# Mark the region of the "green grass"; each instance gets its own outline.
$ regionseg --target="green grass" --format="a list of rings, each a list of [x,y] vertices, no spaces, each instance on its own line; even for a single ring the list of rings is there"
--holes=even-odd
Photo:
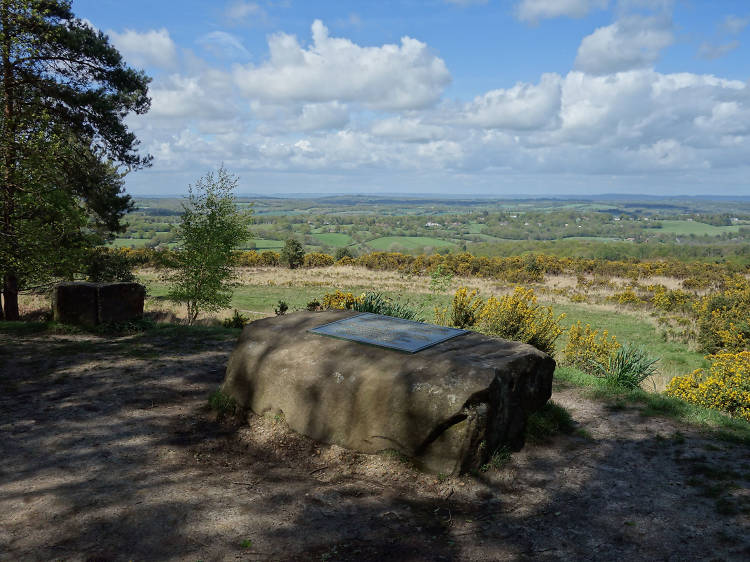
[[[350,244],[352,240],[350,236],[346,234],[340,233],[321,233],[312,235],[315,239],[319,240],[322,244],[335,247],[341,247],[346,246]]]
[[[664,220],[660,221],[663,228],[653,231],[656,232],[670,233],[678,235],[689,235],[693,234],[697,236],[717,236],[729,232],[735,233],[739,231],[740,225],[722,226],[716,226],[704,223],[694,221],[678,220]]]
[[[36,322],[0,321],[0,333],[8,334],[16,336],[23,336],[46,332],[48,328],[48,323],[44,322]]]
[[[470,234],[480,234],[485,227],[484,223],[480,223],[472,222],[467,225],[468,230]]]
[[[129,247],[138,248],[145,247],[146,244],[151,241],[151,239],[131,238],[115,238],[109,245],[120,248],[121,247]]]
[[[563,324],[566,328],[579,321],[601,331],[606,329],[610,334],[615,336],[620,344],[629,344],[641,347],[652,357],[660,359],[656,366],[659,373],[657,377],[661,387],[674,376],[686,374],[698,368],[705,368],[709,365],[703,354],[689,350],[685,344],[672,341],[664,341],[655,325],[642,317],[643,313],[639,315],[631,314],[626,311],[617,311],[598,309],[588,305],[566,304],[553,304],[552,307],[556,314],[566,313]],[[567,343],[567,334],[563,334],[557,342],[556,348],[561,351]]]
[[[404,236],[389,236],[375,239],[367,242],[367,246],[379,251],[390,251],[395,247],[400,247],[406,250],[412,250],[424,247],[443,248],[447,247],[454,248],[457,246],[452,242],[432,237],[426,237],[418,236],[414,237]]]
[[[536,443],[542,443],[547,441],[556,435],[561,433],[570,434],[575,430],[575,423],[567,410],[550,400],[546,403],[542,409],[530,415],[527,421],[526,433],[526,437],[529,442]]]

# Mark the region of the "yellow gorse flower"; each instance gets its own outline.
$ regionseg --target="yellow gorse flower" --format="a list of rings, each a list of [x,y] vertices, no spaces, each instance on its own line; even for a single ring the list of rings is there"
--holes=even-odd
[[[735,416],[750,421],[750,351],[744,351],[739,353],[722,353],[706,356],[712,363],[707,373],[702,369],[698,369],[687,375],[674,377],[670,382],[665,392],[670,395],[704,407],[720,410]]]

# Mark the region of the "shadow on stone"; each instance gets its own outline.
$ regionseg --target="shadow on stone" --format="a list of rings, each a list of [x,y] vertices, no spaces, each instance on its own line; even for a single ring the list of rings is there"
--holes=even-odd
[[[412,459],[420,467],[437,473],[456,474],[479,469],[500,446],[518,450],[523,446],[525,425],[529,414],[543,406],[550,397],[555,360],[528,344],[491,338],[470,332],[412,354],[309,333],[312,328],[357,314],[350,311],[331,310],[323,312],[302,312],[257,321],[247,325],[229,362],[222,390],[240,405],[258,414],[283,413],[290,428],[314,439],[368,453],[394,449]]]

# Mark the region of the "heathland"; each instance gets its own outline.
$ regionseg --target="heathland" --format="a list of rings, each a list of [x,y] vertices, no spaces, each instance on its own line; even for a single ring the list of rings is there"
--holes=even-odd
[[[148,557],[361,560],[392,558],[469,560],[532,558],[747,558],[750,511],[750,202],[689,199],[507,201],[341,197],[311,199],[254,199],[253,242],[237,252],[237,284],[228,310],[202,316],[198,326],[184,326],[185,309],[168,301],[164,261],[174,249],[179,199],[139,199],[128,230],[112,250],[132,264],[137,279],[148,287],[145,322],[86,331],[49,322],[46,294],[23,295],[24,323],[0,323],[0,341],[6,372],[0,406],[15,413],[13,438],[0,445],[3,469],[18,476],[3,487],[3,513],[0,539],[18,559],[43,542],[38,558],[65,558],[85,550],[91,558]],[[395,451],[364,456],[290,433],[281,416],[240,418],[216,390],[242,323],[281,312],[328,306],[357,306],[373,293],[428,322],[448,323],[544,345],[558,361],[551,404],[531,420],[522,452],[499,450],[479,473],[455,477],[420,473]],[[306,254],[300,268],[283,265],[279,251],[289,237],[303,242]],[[95,545],[102,533],[112,538],[105,549]],[[616,366],[638,356],[631,370]],[[49,453],[43,459],[30,452],[42,448]]]

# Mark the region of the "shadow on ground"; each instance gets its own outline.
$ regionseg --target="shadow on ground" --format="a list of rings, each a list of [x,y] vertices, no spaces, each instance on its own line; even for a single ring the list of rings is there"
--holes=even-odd
[[[356,454],[334,446],[324,446],[290,432],[280,420],[252,416],[247,424],[216,418],[205,406],[207,395],[220,384],[234,340],[209,332],[174,331],[115,338],[0,334],[0,433],[0,560],[258,559],[291,560],[369,560],[658,559],[750,559],[748,536],[750,463],[747,446],[719,442],[669,421],[642,417],[635,411],[612,412],[569,389],[558,389],[554,399],[565,406],[590,435],[559,436],[551,442],[526,448],[500,470],[455,479],[419,473],[397,458]]]

